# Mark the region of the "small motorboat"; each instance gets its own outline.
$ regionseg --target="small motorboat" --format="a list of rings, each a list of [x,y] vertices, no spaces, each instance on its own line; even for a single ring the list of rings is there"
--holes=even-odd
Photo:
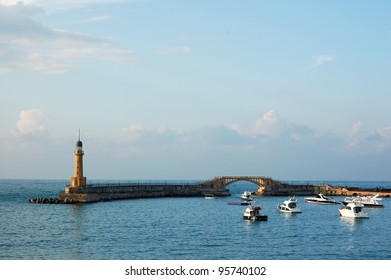
[[[365,211],[365,207],[364,205],[359,199],[355,199],[347,204],[345,207],[341,208],[338,209],[340,213],[340,216],[344,217],[355,218],[369,218],[368,215],[369,214]]]
[[[301,209],[297,206],[297,199],[294,197],[292,197],[287,200],[286,200],[281,204],[278,205],[277,208],[280,212],[287,213],[302,213]]]
[[[217,197],[213,194],[206,194],[204,195],[205,199],[216,199]]]
[[[347,197],[341,202],[345,205],[346,205],[355,200],[360,200],[362,204],[366,207],[383,207],[383,204],[379,203],[380,199],[381,200],[383,199],[379,197],[380,195],[381,194],[377,194],[373,196],[368,196],[362,197],[358,196],[354,197]]]
[[[267,215],[264,215],[260,213],[261,208],[260,206],[256,206],[250,205],[252,206],[247,207],[245,211],[242,215],[244,220],[257,221],[267,221],[268,217]]]
[[[251,201],[253,200],[252,195],[250,191],[245,191],[244,193],[240,195],[240,198],[246,201]]]
[[[340,202],[336,201],[333,199],[325,196],[324,194],[320,193],[321,194],[317,194],[315,197],[311,197],[305,198],[305,201],[310,203],[321,204],[340,204]]]

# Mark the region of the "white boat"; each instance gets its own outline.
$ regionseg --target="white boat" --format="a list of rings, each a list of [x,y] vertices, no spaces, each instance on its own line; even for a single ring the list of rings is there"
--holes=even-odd
[[[240,195],[240,198],[246,201],[251,201],[253,200],[252,195],[250,191],[244,191],[244,193]]]
[[[206,194],[204,195],[205,199],[216,199],[217,197],[213,194]]]
[[[302,213],[301,209],[297,206],[297,199],[294,197],[292,197],[287,200],[286,200],[281,204],[278,205],[277,208],[280,212],[287,213]]]
[[[355,200],[360,200],[362,204],[366,207],[383,207],[383,204],[379,203],[380,199],[381,200],[383,199],[379,197],[380,195],[381,194],[377,194],[373,196],[368,196],[362,197],[358,196],[354,197],[347,197],[341,202],[345,205]]]
[[[344,217],[355,218],[369,218],[368,215],[368,213],[366,213],[364,204],[358,199],[355,199],[347,204],[345,207],[341,208],[339,208],[340,216]]]
[[[324,194],[320,193],[321,194],[317,194],[315,197],[311,197],[305,198],[305,201],[310,203],[323,204],[338,204],[341,202],[336,201],[333,199],[325,196]]]
[[[260,213],[261,208],[260,206],[256,206],[250,205],[252,206],[247,207],[245,211],[242,215],[244,220],[257,221],[267,221],[268,217],[269,216]]]

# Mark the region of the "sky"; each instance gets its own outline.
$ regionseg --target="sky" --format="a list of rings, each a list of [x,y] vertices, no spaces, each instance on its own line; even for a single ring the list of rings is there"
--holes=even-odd
[[[391,1],[337,0],[326,1],[290,0],[273,1],[253,0],[200,1],[150,0],[28,0],[24,1],[0,0],[0,179],[69,179],[73,174],[74,150],[80,128],[84,151],[84,173],[88,180],[191,180],[206,179],[226,175],[243,175],[266,176],[279,180],[391,180]]]

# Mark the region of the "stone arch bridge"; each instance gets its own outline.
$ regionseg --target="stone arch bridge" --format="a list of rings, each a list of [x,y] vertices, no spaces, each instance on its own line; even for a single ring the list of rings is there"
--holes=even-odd
[[[203,184],[204,187],[208,187],[213,189],[222,190],[226,189],[229,185],[239,181],[247,181],[255,184],[259,187],[257,191],[257,193],[263,193],[265,189],[269,186],[276,184],[276,181],[268,177],[260,176],[221,176],[205,181]]]

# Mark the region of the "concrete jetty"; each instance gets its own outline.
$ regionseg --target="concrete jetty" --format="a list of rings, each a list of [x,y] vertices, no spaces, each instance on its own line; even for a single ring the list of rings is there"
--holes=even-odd
[[[67,186],[64,192],[59,194],[59,199],[65,203],[76,202],[80,203],[91,202],[108,201],[122,199],[145,198],[172,197],[192,197],[203,196],[207,193],[213,194],[216,196],[228,196],[232,194],[227,190],[210,188],[201,184],[193,183],[126,183],[120,184],[87,185],[86,187],[75,188]]]
[[[226,188],[233,182],[232,180],[227,184],[216,184],[216,179],[200,182],[155,182],[112,183],[102,184],[88,184],[83,187],[76,187],[66,186],[65,191],[60,193],[56,198],[30,198],[29,203],[50,204],[65,204],[86,203],[117,200],[122,199],[152,198],[167,197],[203,197],[207,194],[212,194],[217,197],[231,196],[231,192]],[[391,189],[374,188],[370,189],[341,186],[334,187],[329,185],[295,184],[284,183],[269,178],[265,181],[259,181],[267,184],[261,184],[255,194],[259,196],[301,196],[314,195],[320,193],[332,196],[371,196],[377,194],[381,197],[391,197]],[[235,176],[237,181],[249,179],[247,177]],[[226,181],[228,176],[223,176]]]
[[[262,196],[288,196],[293,195],[298,196],[313,195],[321,193],[325,195],[334,196],[371,196],[379,194],[379,197],[391,197],[391,189],[377,188],[364,188],[341,186],[332,186],[328,184],[308,184],[304,183],[300,184],[292,184],[286,183],[271,179],[260,185],[259,189],[255,193]]]
[[[66,186],[65,191],[60,193],[56,198],[30,198],[29,203],[50,204],[64,204],[87,203],[127,199],[148,198],[171,197],[202,197],[206,194],[212,194],[217,197],[231,196],[229,190],[225,189],[215,189],[207,185],[200,183],[134,183],[89,184],[83,187],[76,187]]]

